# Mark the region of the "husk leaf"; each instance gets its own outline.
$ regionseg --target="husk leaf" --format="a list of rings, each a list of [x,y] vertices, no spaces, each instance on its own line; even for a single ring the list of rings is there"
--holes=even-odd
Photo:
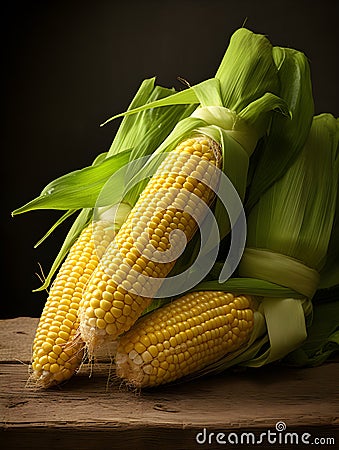
[[[247,210],[251,209],[265,191],[281,177],[294,161],[306,142],[312,122],[314,111],[313,97],[309,63],[305,55],[301,52],[289,48],[273,47],[273,56],[277,67],[280,86],[279,95],[286,102],[290,117],[286,114],[275,114],[272,118],[272,124],[269,133],[259,151],[259,162],[255,162],[254,174],[246,205]]]

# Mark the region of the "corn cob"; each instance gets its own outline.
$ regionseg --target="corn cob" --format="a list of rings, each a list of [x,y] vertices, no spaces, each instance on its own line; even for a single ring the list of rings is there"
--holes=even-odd
[[[169,152],[145,188],[114,241],[108,248],[98,267],[91,278],[84,294],[84,300],[80,313],[81,322],[80,326],[81,334],[89,349],[100,346],[109,340],[114,340],[122,333],[129,330],[151,301],[160,284],[151,284],[155,279],[165,278],[175,263],[175,258],[165,262],[158,262],[162,252],[174,252],[183,245],[183,234],[170,233],[174,230],[183,230],[185,243],[193,237],[197,227],[197,222],[203,218],[204,210],[214,197],[214,192],[209,186],[214,182],[216,167],[220,166],[220,147],[215,141],[203,135],[198,135],[180,143],[175,150]]]
[[[77,240],[73,245],[52,286],[40,319],[33,344],[32,369],[32,378],[40,385],[45,388],[69,379],[79,367],[82,361],[84,353],[84,344],[78,332],[79,321],[78,316],[78,310],[83,290],[92,273],[97,266],[100,258],[108,245],[114,238],[115,232],[111,222],[101,220],[89,224],[82,232]]]
[[[189,293],[167,305],[158,309],[142,318],[133,328],[119,339],[116,357],[116,367],[117,375],[134,387],[150,387],[170,382],[193,373],[218,360],[226,354],[238,350],[249,338],[253,328],[254,318],[252,299],[247,296],[240,296],[236,297],[229,293],[214,291]]]

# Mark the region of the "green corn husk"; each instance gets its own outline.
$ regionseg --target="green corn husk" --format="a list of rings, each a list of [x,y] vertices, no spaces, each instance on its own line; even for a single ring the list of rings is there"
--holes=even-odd
[[[290,116],[283,114],[272,114],[269,132],[260,140],[254,155],[250,158],[250,162],[248,178],[251,183],[251,189],[247,189],[246,209],[247,213],[269,186],[279,179],[295,159],[303,147],[308,136],[313,118],[314,108],[309,64],[307,58],[302,52],[289,48],[273,47],[272,52],[277,71],[279,86],[279,95],[286,103]],[[227,173],[234,185],[239,186],[237,179],[237,173],[234,169],[232,174]],[[225,217],[225,212],[217,202],[216,216]],[[219,281],[225,281],[225,276],[218,274]],[[189,265],[193,261],[194,255],[193,251]],[[239,177],[243,177],[240,172]],[[242,200],[245,195],[241,195]],[[222,222],[222,219],[217,222]]]
[[[283,359],[283,363],[291,366],[304,367],[310,367],[320,365],[333,355],[339,351],[339,239],[339,194],[337,194],[337,201],[335,218],[330,240],[325,266],[320,272],[320,279],[319,288],[312,300],[313,306],[313,317],[312,322],[307,331],[307,338],[301,346],[289,354]]]
[[[324,266],[334,223],[338,185],[338,125],[336,119],[329,113],[314,117],[308,140],[297,160],[286,173],[268,192],[264,194],[248,216],[248,230],[247,247],[263,249],[286,255],[297,260],[319,272]]]
[[[280,83],[280,95],[286,102],[292,118],[277,114],[273,116],[270,132],[257,151],[257,161],[252,161],[250,169],[253,174],[246,204],[246,210],[249,211],[268,188],[284,174],[294,161],[305,143],[309,133],[314,113],[314,109],[310,69],[307,58],[302,52],[289,48],[273,47],[273,56],[278,69],[278,75]]]
[[[339,136],[337,122],[331,114],[323,114],[314,118],[308,139],[302,151],[284,176],[263,194],[248,216],[248,226],[247,247],[239,266],[239,275],[266,280],[293,289],[303,295],[305,299],[287,298],[277,300],[266,296],[260,301],[265,314],[270,342],[270,348],[245,365],[257,366],[280,359],[296,348],[306,339],[307,333],[304,315],[311,315],[311,300],[319,284],[319,273],[325,263],[335,215],[339,170],[338,140]]]
[[[229,45],[215,77],[198,84],[171,96],[125,112],[113,117],[106,122],[122,116],[127,117],[148,109],[178,104],[194,105],[196,109],[191,116],[179,122],[171,133],[154,153],[139,177],[148,177],[152,175],[161,161],[161,155],[175,148],[178,143],[191,134],[199,132],[208,135],[222,146],[223,170],[232,182],[240,196],[243,200],[246,189],[249,158],[253,152],[259,139],[266,134],[270,124],[273,110],[281,109],[288,116],[288,109],[285,102],[279,96],[279,89],[278,70],[273,57],[272,46],[266,37],[241,28],[232,35]],[[218,225],[223,228],[225,220],[225,214]]]

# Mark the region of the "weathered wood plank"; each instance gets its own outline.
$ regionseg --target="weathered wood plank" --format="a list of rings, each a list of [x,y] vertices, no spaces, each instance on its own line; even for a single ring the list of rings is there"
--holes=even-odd
[[[314,370],[314,377],[309,375],[310,370],[292,371],[277,371],[272,369],[254,373],[231,373],[223,376],[211,377],[193,381],[180,385],[164,387],[137,394],[120,387],[115,380],[108,384],[107,375],[102,368],[94,373],[90,379],[87,374],[80,373],[69,382],[61,387],[46,391],[34,389],[26,386],[27,376],[26,366],[3,364],[0,367],[1,411],[4,423],[21,426],[28,423],[39,425],[54,426],[62,423],[76,427],[84,427],[100,425],[108,423],[119,423],[127,426],[132,423],[161,425],[204,426],[222,426],[226,423],[234,427],[274,425],[278,420],[285,420],[293,425],[313,425],[335,424],[338,411],[338,397],[336,393],[338,374],[337,364],[332,364]]]
[[[38,318],[22,317],[12,319],[4,320],[0,320],[0,362],[11,362],[20,361],[27,364],[31,358],[31,348],[36,328],[38,324]]]
[[[271,366],[260,369],[237,372],[231,371],[226,374],[191,381],[187,383],[163,387],[138,393],[129,391],[115,379],[108,363],[97,364],[92,368],[86,366],[71,380],[61,387],[46,391],[34,389],[27,384],[28,363],[30,356],[30,348],[37,319],[22,318],[0,323],[0,402],[1,440],[5,439],[10,448],[43,448],[60,448],[60,441],[69,436],[74,449],[111,448],[181,448],[185,449],[202,447],[195,442],[195,435],[205,427],[212,431],[260,431],[274,428],[277,421],[285,421],[288,431],[299,430],[305,432],[312,429],[315,434],[325,433],[331,437],[339,433],[338,408],[339,401],[337,383],[339,376],[339,364],[334,362],[312,369],[291,369]]]
[[[326,370],[313,369],[321,379],[321,387],[317,378],[309,377],[309,371],[305,370],[294,373],[273,370],[262,373],[245,373],[233,374],[196,380],[180,385],[164,387],[137,394],[119,386],[115,380],[107,383],[107,375],[102,368],[94,373],[90,379],[86,373],[80,373],[69,382],[61,387],[45,391],[26,387],[27,371],[25,365],[0,365],[1,375],[1,406],[5,415],[4,422],[20,425],[29,422],[51,426],[62,423],[68,418],[77,416],[73,426],[88,426],[92,424],[104,424],[108,421],[124,424],[137,423],[158,424],[209,425],[214,424],[220,426],[225,423],[225,419],[235,427],[245,426],[250,422],[255,425],[272,424],[279,420],[289,418],[294,425],[307,425],[335,424],[338,408],[335,377],[339,374],[335,364],[326,365]],[[42,404],[48,405],[48,416],[45,409],[38,406]]]

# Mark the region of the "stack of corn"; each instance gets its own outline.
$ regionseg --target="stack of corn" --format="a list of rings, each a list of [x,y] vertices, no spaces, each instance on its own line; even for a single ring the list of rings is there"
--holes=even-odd
[[[324,272],[331,278],[325,266],[329,243],[333,239],[339,169],[337,121],[329,114],[313,117],[313,102],[308,61],[301,52],[272,46],[267,38],[242,28],[234,33],[215,77],[177,93],[165,89],[156,90],[151,81],[143,84],[127,112],[115,117],[125,116],[108,155],[99,156],[92,167],[57,180],[45,188],[41,196],[19,209],[17,213],[39,208],[54,208],[68,210],[61,220],[76,210],[82,209],[43,287],[47,286],[61,261],[69,253],[53,284],[39,324],[33,347],[32,376],[44,387],[66,380],[79,368],[85,349],[89,356],[117,341],[116,374],[134,387],[147,387],[223,370],[237,364],[255,367],[281,359],[296,349],[305,341],[312,314],[312,300]],[[215,215],[222,240],[218,260],[204,280],[175,298],[161,298],[167,280],[191,265],[194,273],[194,258],[200,245],[198,229],[211,208]],[[246,200],[246,217],[249,225],[246,247],[235,277],[226,280],[227,262],[223,251],[229,244],[230,219],[219,198],[224,174],[230,179],[241,201]],[[88,190],[80,192],[76,185],[83,176],[87,181]],[[73,186],[72,195],[63,195],[68,182]],[[206,254],[220,243],[208,242]],[[119,212],[111,217],[112,204]],[[320,171],[317,156],[322,152]]]

